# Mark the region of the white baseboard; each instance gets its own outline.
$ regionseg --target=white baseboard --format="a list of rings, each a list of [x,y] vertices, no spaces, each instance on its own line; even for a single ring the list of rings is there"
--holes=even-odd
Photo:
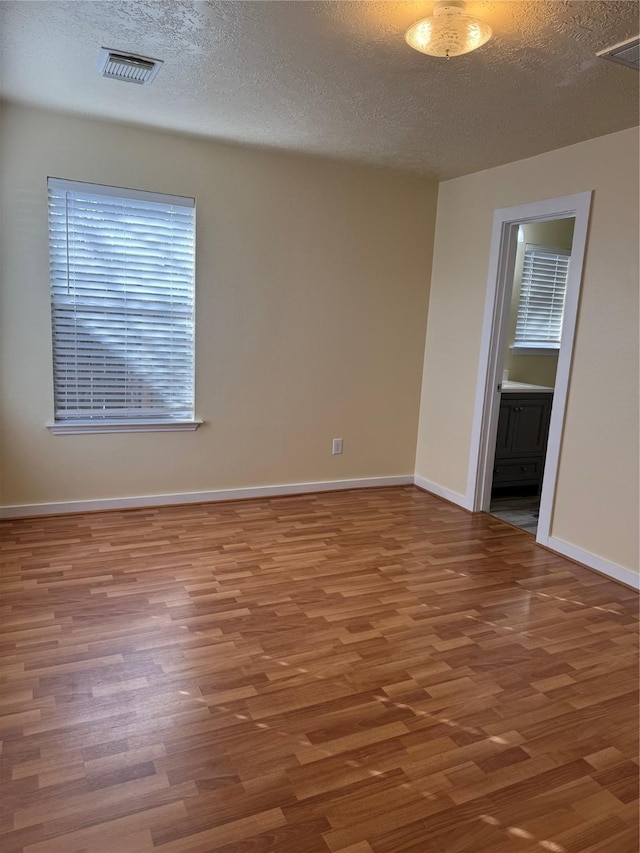
[[[331,491],[414,484],[414,475],[390,476],[276,485],[196,492],[130,497],[19,505],[0,506],[0,518],[14,518],[136,508],[183,504],[215,502]]]
[[[555,537],[549,537],[546,547],[583,565],[596,571],[601,574],[623,583],[640,592],[640,575],[631,570],[614,563]]]
[[[413,483],[420,488],[435,495],[443,498],[467,510],[472,511],[472,505],[467,496],[447,489],[438,484],[417,475],[413,479]]]

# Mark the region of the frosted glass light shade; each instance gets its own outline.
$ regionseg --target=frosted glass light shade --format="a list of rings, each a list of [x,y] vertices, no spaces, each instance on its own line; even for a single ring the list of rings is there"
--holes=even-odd
[[[444,0],[436,5],[433,16],[417,21],[405,32],[405,39],[410,46],[423,53],[439,57],[451,57],[471,52],[485,43],[491,38],[492,30],[488,24],[465,14],[463,4],[455,5],[450,1]]]

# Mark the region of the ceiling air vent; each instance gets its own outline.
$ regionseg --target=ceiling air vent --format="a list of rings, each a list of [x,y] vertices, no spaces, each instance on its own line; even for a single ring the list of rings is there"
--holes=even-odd
[[[638,36],[598,52],[597,56],[640,71],[640,36]]]
[[[97,69],[100,74],[104,77],[141,85],[148,84],[154,79],[163,63],[159,60],[141,56],[124,53],[101,48]]]

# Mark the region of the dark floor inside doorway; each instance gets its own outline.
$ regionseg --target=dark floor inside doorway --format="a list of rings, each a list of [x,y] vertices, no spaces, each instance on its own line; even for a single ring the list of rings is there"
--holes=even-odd
[[[521,495],[517,496],[509,495],[492,496],[490,507],[491,514],[519,528],[536,535],[537,530],[540,499],[540,495]]]

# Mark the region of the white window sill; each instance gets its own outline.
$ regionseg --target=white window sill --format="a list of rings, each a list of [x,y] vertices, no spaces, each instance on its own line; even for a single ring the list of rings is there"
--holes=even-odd
[[[200,420],[124,420],[114,421],[80,420],[64,422],[56,422],[45,425],[54,434],[75,434],[151,432],[180,431],[194,431],[204,422]]]
[[[525,344],[520,345],[512,344],[509,348],[512,355],[534,355],[547,356],[558,355],[560,347],[560,345],[538,346],[534,345],[528,346]]]

